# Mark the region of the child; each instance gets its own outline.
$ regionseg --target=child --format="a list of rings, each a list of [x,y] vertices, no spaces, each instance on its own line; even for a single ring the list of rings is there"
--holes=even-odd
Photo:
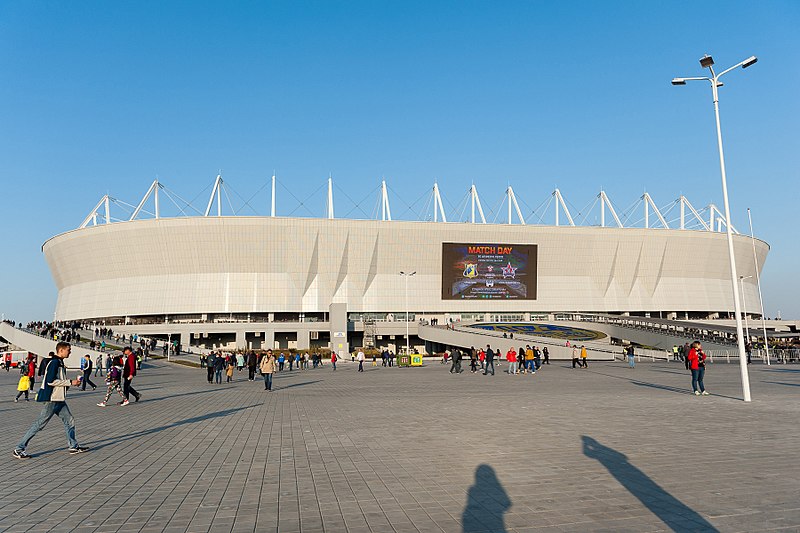
[[[124,406],[130,404],[124,395],[120,385],[123,365],[121,357],[118,357],[113,360],[112,365],[106,375],[107,392],[103,400],[97,404],[100,407],[105,407],[114,389],[120,395],[121,399],[120,405]]]

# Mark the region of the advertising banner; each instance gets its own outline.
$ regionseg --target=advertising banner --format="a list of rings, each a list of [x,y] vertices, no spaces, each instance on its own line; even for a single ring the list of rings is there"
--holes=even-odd
[[[500,299],[535,300],[537,284],[537,262],[538,246],[531,244],[522,245],[518,244],[445,243],[444,243],[442,247],[442,300],[490,299]]]

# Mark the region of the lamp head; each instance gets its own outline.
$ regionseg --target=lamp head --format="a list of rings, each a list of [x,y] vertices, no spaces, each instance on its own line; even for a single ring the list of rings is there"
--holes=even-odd
[[[714,65],[714,62],[712,57],[707,54],[704,57],[699,60],[702,68],[709,68]]]
[[[742,65],[742,68],[747,68],[751,66],[757,62],[758,60],[756,56],[751,56],[751,57],[745,60]]]
[[[683,78],[675,78],[671,81],[672,85],[686,85],[686,80]]]

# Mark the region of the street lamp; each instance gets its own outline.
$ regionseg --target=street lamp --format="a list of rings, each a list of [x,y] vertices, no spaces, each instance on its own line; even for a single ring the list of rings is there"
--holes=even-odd
[[[413,276],[416,275],[416,271],[408,273],[401,271],[399,274],[405,278],[405,296],[406,318],[406,355],[410,355],[410,342],[409,317],[408,294],[408,279]]]
[[[741,379],[743,392],[743,399],[746,403],[751,401],[750,389],[740,310],[739,291],[737,285],[737,273],[735,261],[726,175],[720,120],[718,90],[722,84],[719,80],[722,76],[739,67],[748,68],[757,62],[756,56],[752,56],[718,74],[713,70],[714,60],[707,55],[700,59],[701,68],[708,68],[711,73],[711,77],[698,77],[676,78],[672,80],[672,85],[685,85],[687,81],[708,81],[711,85],[716,122],[717,138],[721,173],[726,229],[734,304],[734,310],[736,318],[737,341],[739,350]]]
[[[754,261],[754,267],[756,278],[760,304],[762,328],[764,337],[764,346],[767,365],[770,366],[770,362],[769,349],[766,328],[764,307],[760,281],[760,277],[756,252],[751,213],[749,208],[747,209],[750,229]]]
[[[750,335],[748,321],[747,317],[746,302],[744,291],[744,286],[743,284],[745,279],[749,279],[753,277],[751,274],[747,276],[739,276],[740,284],[741,288],[742,308],[743,306],[744,324],[745,336],[747,340],[746,342],[749,343],[750,339]]]

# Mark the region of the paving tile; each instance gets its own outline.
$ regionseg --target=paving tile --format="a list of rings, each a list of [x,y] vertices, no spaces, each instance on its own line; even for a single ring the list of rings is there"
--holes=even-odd
[[[345,361],[334,374],[328,369],[278,373],[274,393],[265,393],[261,384],[239,380],[227,385],[208,385],[202,370],[153,361],[136,377],[145,399],[128,407],[96,408],[100,392],[69,392],[80,442],[93,448],[90,453],[70,457],[64,450],[63,426],[55,419],[30,444],[23,491],[19,482],[20,463],[9,452],[40,411],[37,403],[14,404],[16,377],[0,371],[1,444],[10,454],[0,464],[0,530],[5,531],[245,532],[278,531],[282,533],[476,531],[664,531],[687,530],[753,531],[800,530],[800,509],[794,501],[800,490],[800,403],[800,367],[751,365],[752,403],[740,402],[739,365],[711,364],[705,377],[713,396],[698,398],[688,394],[689,377],[679,364],[641,363],[633,371],[619,363],[596,364],[581,373],[557,362],[536,375],[536,382],[509,376],[450,375],[440,364],[416,369],[370,368],[360,375]],[[59,472],[58,492],[44,472]]]

